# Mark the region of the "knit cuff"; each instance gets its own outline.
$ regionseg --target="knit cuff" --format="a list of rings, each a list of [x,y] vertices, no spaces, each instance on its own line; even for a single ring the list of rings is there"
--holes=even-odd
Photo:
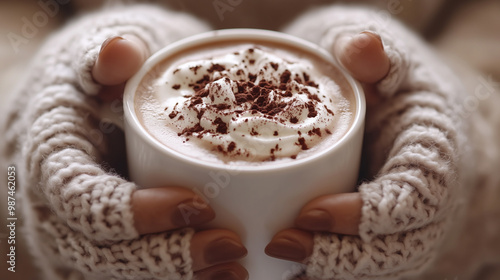
[[[367,242],[379,235],[396,233],[421,228],[429,223],[444,219],[449,219],[462,195],[461,189],[463,183],[460,178],[462,157],[461,152],[467,148],[463,140],[462,126],[451,109],[455,104],[447,97],[455,93],[417,91],[402,93],[380,105],[370,118],[370,122],[376,120],[377,124],[368,125],[373,130],[366,135],[367,166],[376,172],[374,179],[359,186],[359,191],[363,200],[362,218],[359,228],[360,236]]]
[[[432,224],[418,230],[377,237],[370,242],[364,242],[359,237],[322,233],[315,234],[314,240],[315,244],[313,253],[308,260],[306,271],[307,276],[317,279],[355,280],[362,279],[370,280],[381,279],[387,280],[396,279],[418,275],[426,269],[435,259],[445,235],[443,229],[447,227],[442,224]]]
[[[46,243],[40,245],[47,252],[58,252],[50,262],[59,262],[58,266],[62,267],[66,266],[78,272],[86,279],[139,279],[158,280],[162,279],[181,280],[193,280],[192,258],[190,254],[191,239],[195,231],[189,228],[157,234],[144,235],[137,239],[97,245],[91,240],[67,227],[57,217],[53,216],[43,223],[42,230],[36,233],[40,237],[45,238]]]
[[[110,37],[125,35],[125,34],[134,35],[142,40],[149,50],[151,54],[170,43],[187,36],[208,30],[208,26],[190,15],[165,10],[165,9],[151,5],[130,5],[132,6],[119,7],[109,11],[106,10],[84,18],[83,24],[81,24],[80,32],[73,32],[81,36],[73,42],[72,50],[75,58],[73,66],[76,71],[79,83],[85,93],[90,95],[94,95],[98,93],[100,86],[92,77],[92,69],[98,57],[103,42]]]
[[[132,193],[136,190],[135,184],[124,180],[116,176],[105,173],[89,156],[78,149],[72,148],[66,148],[48,155],[41,165],[41,187],[48,199],[54,214],[58,215],[70,227],[98,243],[136,238],[138,234],[134,226],[134,217],[131,202]],[[61,140],[69,143],[80,144],[76,141],[70,141],[72,137],[68,136]],[[50,142],[56,142],[56,138]]]

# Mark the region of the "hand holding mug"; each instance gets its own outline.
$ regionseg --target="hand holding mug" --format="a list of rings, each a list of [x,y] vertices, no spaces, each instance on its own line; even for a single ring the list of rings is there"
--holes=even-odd
[[[312,200],[303,207],[295,221],[296,228],[283,230],[276,234],[266,248],[266,253],[271,256],[292,261],[302,262],[312,255],[314,243],[312,232],[326,232],[351,235],[357,235],[361,217],[361,210],[363,202],[358,192],[325,195]],[[362,83],[369,110],[376,106],[380,99],[375,89],[375,84],[386,76],[390,69],[390,62],[385,52],[379,35],[372,32],[363,32],[355,36],[342,38],[335,44],[332,52],[345,69],[357,80]]]
[[[183,207],[187,207],[202,199],[192,191],[186,188],[171,186],[166,187],[136,190],[132,196],[132,204],[136,229],[141,234],[159,233],[186,227],[194,227],[208,222],[214,219],[215,213],[209,205],[199,210],[197,214],[186,219],[179,210]],[[228,279],[245,279],[249,276],[243,266],[235,262],[246,255],[246,250],[237,234],[231,231],[223,229],[212,229],[194,233],[191,242],[191,256],[193,260],[192,267],[198,279],[220,279],[224,277]],[[99,57],[92,71],[94,79],[104,86],[98,96],[103,101],[108,102],[122,98],[124,86],[127,80],[133,76],[140,68],[149,55],[147,48],[137,37],[129,35],[110,38],[103,43]]]

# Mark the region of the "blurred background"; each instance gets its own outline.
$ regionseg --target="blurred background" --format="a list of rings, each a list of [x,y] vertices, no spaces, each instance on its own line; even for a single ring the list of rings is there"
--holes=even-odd
[[[496,92],[500,92],[500,0],[372,0],[368,2],[382,12],[399,18],[423,37],[445,58],[449,60],[468,88],[472,90],[485,78],[491,87],[496,87]],[[104,4],[101,0],[1,0],[0,5],[0,110],[5,110],[6,100],[15,97],[12,93],[17,85],[23,82],[22,77],[27,70],[34,54],[46,37],[67,22],[83,13],[117,2],[133,2],[121,0],[111,0]],[[249,0],[171,0],[164,3],[174,9],[189,12],[212,23],[214,28],[247,27],[278,29],[309,6],[322,5],[334,2],[326,0],[294,1],[286,0],[263,1]],[[7,230],[3,225],[0,229],[0,279],[37,279],[37,273],[24,242],[19,227],[17,231],[17,269],[15,274],[6,272],[6,242]],[[498,208],[500,197],[494,195],[485,201],[484,209],[495,209],[488,212],[491,219],[500,219]],[[475,279],[500,279],[497,270],[487,268],[476,271]],[[5,210],[6,193],[2,185],[0,193],[1,208],[0,219],[5,222]],[[499,254],[492,254],[487,261],[493,265],[500,264]],[[481,231],[484,227],[485,220],[478,220],[476,224],[468,224]],[[470,243],[463,246],[475,246],[475,240],[465,240]],[[493,233],[500,235],[500,231],[494,228]],[[352,3],[362,1],[342,1]],[[479,244],[486,247],[491,244]],[[492,247],[500,248],[497,244]]]
[[[342,1],[322,0],[297,1],[283,0],[262,1],[256,0],[172,0],[168,1],[136,0],[142,2],[162,2],[177,10],[189,12],[212,23],[213,28],[244,27],[278,29],[308,7],[336,2],[355,3],[368,3],[375,6],[382,12],[401,19],[410,27],[419,33],[445,55],[463,63],[486,75],[493,75],[496,80],[500,80],[500,1],[496,0],[346,0]],[[118,2],[135,2],[132,0],[1,0],[0,5],[0,98],[4,98],[11,90],[28,65],[32,56],[46,36],[71,19],[85,12]],[[56,3],[58,8],[55,12],[47,10],[48,3]],[[26,26],[31,24],[35,31]]]

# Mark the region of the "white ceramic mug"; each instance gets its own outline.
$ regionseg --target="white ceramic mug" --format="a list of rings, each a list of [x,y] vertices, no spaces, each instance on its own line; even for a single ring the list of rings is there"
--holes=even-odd
[[[124,97],[124,123],[129,171],[132,180],[143,188],[161,187],[167,185],[179,185],[189,187],[205,198],[216,213],[216,219],[206,227],[231,229],[240,235],[249,254],[241,262],[248,269],[251,280],[278,280],[287,279],[302,268],[298,264],[269,257],[264,253],[264,249],[274,234],[283,229],[293,227],[293,222],[302,206],[312,199],[325,194],[354,191],[358,175],[364,129],[365,101],[361,86],[351,77],[342,71],[352,88],[355,97],[356,111],[353,123],[346,135],[330,147],[305,158],[274,165],[263,165],[235,166],[203,162],[180,153],[162,144],[149,134],[138,119],[134,105],[134,99],[138,86],[151,69],[166,58],[188,48],[209,43],[239,39],[289,45],[299,50],[316,55],[339,68],[335,61],[329,53],[317,46],[301,39],[277,32],[248,29],[232,29],[215,31],[198,35],[178,41],[161,50],[148,59],[142,68],[127,84]]]

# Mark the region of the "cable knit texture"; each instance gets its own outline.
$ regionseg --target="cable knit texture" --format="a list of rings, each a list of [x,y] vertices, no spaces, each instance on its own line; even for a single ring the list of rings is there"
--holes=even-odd
[[[463,158],[468,150],[464,137],[467,128],[458,111],[460,98],[464,96],[464,90],[460,84],[433,54],[428,51],[426,46],[398,23],[373,11],[351,7],[335,6],[311,11],[292,24],[286,31],[317,43],[329,50],[333,50],[333,44],[342,36],[352,36],[366,30],[374,31],[381,35],[385,49],[391,62],[391,71],[378,85],[378,90],[384,99],[376,108],[369,108],[366,123],[365,141],[367,173],[367,181],[358,186],[364,203],[360,228],[360,237],[341,236],[333,234],[316,234],[313,256],[309,259],[306,271],[307,276],[323,279],[397,279],[417,275],[426,269],[435,259],[444,241],[450,233],[452,222],[458,223],[459,208],[465,194],[461,174]]]
[[[91,77],[91,70],[103,41],[112,35],[133,34],[146,41],[151,52],[179,38],[208,29],[203,24],[186,16],[147,6],[132,6],[89,15],[72,24],[49,40],[34,63],[26,84],[20,90],[2,129],[5,133],[5,142],[1,152],[7,161],[16,163],[23,178],[19,178],[26,234],[36,260],[48,279],[192,279],[191,260],[188,252],[192,229],[139,237],[133,226],[130,197],[136,186],[103,168],[103,158],[108,152],[108,136],[99,129],[98,104],[93,97],[100,89]],[[352,35],[365,30],[373,30],[381,35],[391,62],[391,72],[377,86],[385,100],[378,107],[369,109],[366,122],[365,160],[367,168],[366,181],[358,187],[364,202],[359,237],[330,234],[316,234],[314,251],[304,273],[310,278],[343,280],[366,279],[399,279],[417,275],[430,265],[452,230],[451,224],[460,221],[460,214],[467,192],[464,188],[462,159],[467,156],[468,147],[463,138],[467,130],[457,110],[463,91],[459,83],[421,41],[397,23],[365,8],[336,6],[309,11],[287,28],[286,32],[311,40],[330,50],[340,36]]]
[[[143,40],[152,53],[171,42],[208,29],[204,24],[184,14],[169,12],[155,6],[137,5],[130,7],[119,7],[84,16],[50,38],[40,52],[24,85],[16,95],[17,99],[2,129],[5,133],[5,144],[2,149],[3,158],[16,163],[22,177],[19,183],[25,221],[25,232],[35,258],[47,279],[191,279],[193,275],[189,247],[193,230],[189,229],[163,234],[139,236],[134,227],[133,213],[131,209],[131,196],[136,186],[105,168],[104,159],[109,152],[108,134],[100,129],[99,104],[93,97],[101,88],[92,80],[91,71],[102,44],[108,37],[126,34],[135,35]]]

